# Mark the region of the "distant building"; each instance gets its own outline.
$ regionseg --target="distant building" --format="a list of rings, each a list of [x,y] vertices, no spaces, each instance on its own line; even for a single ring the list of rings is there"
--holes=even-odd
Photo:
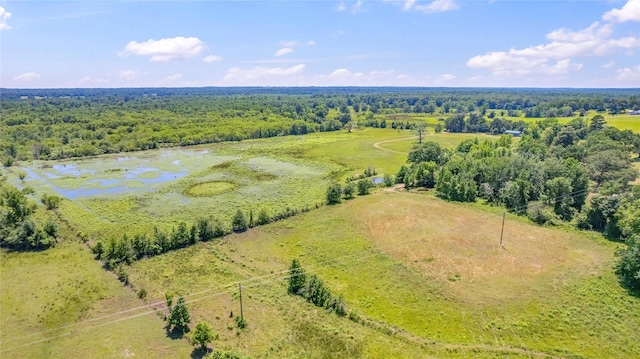
[[[628,115],[640,115],[640,110],[630,110],[629,112],[628,110]]]
[[[519,137],[520,136],[522,132],[521,131],[513,130],[507,130],[503,132],[505,133],[503,134],[512,135],[515,137]]]

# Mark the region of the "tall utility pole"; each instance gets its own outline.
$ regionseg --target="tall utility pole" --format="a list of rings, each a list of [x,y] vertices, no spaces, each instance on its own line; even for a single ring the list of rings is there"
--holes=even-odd
[[[503,246],[503,237],[504,227],[506,212],[503,212],[502,226],[500,240],[500,246]]]
[[[239,285],[240,303],[240,308],[241,320],[243,320],[243,314],[242,297],[242,287],[240,282],[237,284]]]

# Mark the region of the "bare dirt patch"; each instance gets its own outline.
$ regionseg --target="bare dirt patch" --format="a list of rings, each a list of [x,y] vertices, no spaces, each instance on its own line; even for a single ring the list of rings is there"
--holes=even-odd
[[[594,240],[582,238],[578,235],[555,229],[544,228],[507,218],[504,233],[504,247],[499,246],[502,217],[498,214],[482,211],[475,208],[445,202],[431,196],[397,192],[392,194],[395,200],[379,201],[364,211],[358,211],[358,216],[367,237],[382,251],[429,277],[433,278],[457,296],[466,301],[477,302],[514,297],[533,296],[538,290],[548,290],[560,283],[568,273],[581,275],[593,272],[594,267],[601,267],[609,256]]]

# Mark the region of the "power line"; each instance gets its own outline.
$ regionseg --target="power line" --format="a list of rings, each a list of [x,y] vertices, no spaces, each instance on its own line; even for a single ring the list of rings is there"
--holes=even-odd
[[[53,339],[96,328],[153,313],[157,313],[157,309],[118,319],[113,321],[91,325],[94,322],[124,314],[130,313],[151,307],[163,305],[164,301],[158,301],[146,305],[133,308],[90,319],[80,322],[49,329],[31,334],[6,340],[0,343],[1,344],[17,341],[51,332],[80,326],[80,328],[72,330],[66,333],[51,337],[41,339],[29,343],[8,348],[0,349],[0,352],[7,351]],[[400,243],[380,248],[370,248],[332,259],[317,262],[306,267],[306,271],[312,273],[323,268],[317,268],[324,265],[339,264],[347,264],[351,262],[350,258],[357,257],[352,261],[357,261],[390,252],[395,248],[423,240],[422,236],[417,238]],[[230,288],[238,284],[246,283],[245,287],[252,287],[286,279],[297,275],[298,274],[279,276],[290,272],[289,269],[261,276],[251,277],[238,282],[234,282],[208,289],[184,295],[185,298],[196,297],[213,291],[217,289]],[[184,302],[189,303],[193,303],[228,292],[228,290],[223,290]],[[552,199],[557,201],[572,195],[587,191],[585,190],[580,190],[571,193],[556,197]],[[476,232],[489,226],[488,224],[480,228],[476,228]],[[370,251],[369,255],[363,256],[361,254]],[[459,233],[463,231],[462,225],[457,232]],[[522,206],[519,208],[527,208],[527,206]],[[88,327],[81,327],[88,324]]]
[[[50,332],[80,326],[81,327],[62,334],[37,340],[27,343],[8,348],[1,349],[0,352],[8,351],[50,340],[93,329],[150,314],[157,313],[156,309],[107,322],[91,325],[91,323],[120,315],[137,311],[155,306],[161,305],[165,302],[159,301],[150,304],[114,313],[100,317],[87,320],[79,323],[75,323],[50,329],[36,333],[3,341],[1,344],[17,341]],[[423,240],[423,238],[419,237],[418,238],[400,243],[379,248],[374,251],[370,248],[344,256],[328,260],[317,262],[314,264],[306,266],[306,272],[313,273],[325,268],[318,268],[323,265],[340,264],[347,264],[390,252],[395,248]],[[267,275],[248,278],[239,282],[235,282],[216,287],[217,288],[229,288],[225,290],[200,297],[185,301],[186,305],[193,303],[229,292],[228,289],[240,283],[249,283],[243,286],[246,288],[284,280],[299,274],[281,276],[291,271],[289,269]],[[215,289],[209,289],[189,294],[182,297],[193,297],[210,292]],[[364,256],[360,254],[371,251],[372,252]],[[462,232],[461,228],[456,232]]]

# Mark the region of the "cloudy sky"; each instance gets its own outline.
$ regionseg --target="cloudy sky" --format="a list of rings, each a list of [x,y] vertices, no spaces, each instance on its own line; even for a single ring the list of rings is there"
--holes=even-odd
[[[0,1],[0,88],[101,87],[270,86],[343,86],[604,87],[640,87],[640,0],[550,0],[546,1],[490,0],[381,0],[329,1],[323,0],[187,1]]]

